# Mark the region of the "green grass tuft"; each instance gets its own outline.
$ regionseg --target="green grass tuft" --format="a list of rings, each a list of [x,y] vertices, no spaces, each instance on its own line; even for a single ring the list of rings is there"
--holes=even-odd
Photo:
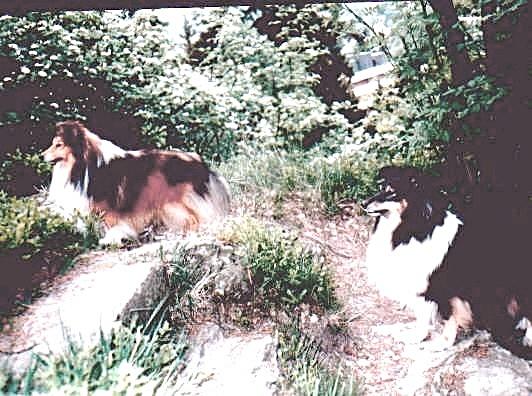
[[[298,323],[281,326],[278,334],[279,340],[278,359],[286,382],[285,386],[297,395],[312,396],[353,396],[361,394],[360,386],[353,376],[346,373],[348,369],[343,369],[339,365],[328,362],[325,354],[321,351],[320,344],[315,340],[305,335],[299,327]],[[335,369],[330,369],[334,365]]]
[[[311,251],[301,245],[293,234],[287,233],[273,226],[267,226],[256,220],[248,218],[240,222],[233,224],[224,237],[233,242],[241,245],[244,249],[243,264],[249,269],[252,279],[252,285],[255,296],[266,305],[281,306],[289,310],[302,303],[309,303],[327,309],[333,309],[337,307],[337,303],[334,293],[332,281],[329,273],[325,266],[325,258],[321,253]]]
[[[292,192],[315,192],[327,213],[338,213],[340,202],[348,200],[361,201],[374,193],[376,186],[375,180],[378,169],[385,164],[370,158],[345,158],[339,157],[331,160],[326,157],[325,153],[313,152],[313,154],[297,151],[293,152],[274,151],[254,153],[253,158],[248,155],[241,155],[231,159],[220,167],[220,172],[226,176],[233,188],[233,193],[237,196],[243,196],[246,201],[253,199],[259,204],[269,197],[275,202],[287,198]]]
[[[23,378],[19,379],[5,371],[0,376],[0,390],[6,394],[31,394],[40,393],[70,395],[92,394],[103,391],[107,394],[152,394],[155,390],[169,387],[177,372],[186,348],[186,344],[182,335],[176,335],[166,322],[159,321],[151,330],[141,326],[119,327],[108,335],[101,333],[98,344],[90,348],[84,347],[69,339],[65,353],[58,355],[36,355],[29,370]]]

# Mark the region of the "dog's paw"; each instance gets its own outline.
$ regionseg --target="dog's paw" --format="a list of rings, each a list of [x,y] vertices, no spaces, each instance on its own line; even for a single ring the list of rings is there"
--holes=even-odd
[[[524,334],[522,340],[522,345],[526,347],[532,347],[532,323],[528,318],[524,317],[523,317],[516,326],[515,329],[518,330],[524,330]]]
[[[451,340],[443,335],[438,335],[435,339],[429,340],[422,343],[422,348],[427,351],[438,352],[444,351],[450,349],[454,344],[454,340]]]
[[[138,235],[128,224],[120,224],[112,227],[107,230],[103,238],[98,241],[101,246],[123,246],[123,241],[132,240],[136,240]]]
[[[428,338],[430,332],[428,328],[424,327],[417,327],[412,328],[406,328],[402,332],[393,336],[396,340],[405,344],[417,344],[421,343]]]

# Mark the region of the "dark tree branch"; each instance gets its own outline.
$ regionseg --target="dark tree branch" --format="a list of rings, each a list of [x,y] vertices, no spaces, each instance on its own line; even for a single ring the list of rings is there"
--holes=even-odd
[[[364,19],[357,14],[350,8],[346,5],[345,6],[345,3],[343,8],[347,10],[356,20],[364,25],[377,39],[382,49],[385,53],[390,61],[391,62],[393,62],[393,58],[389,49],[385,42],[382,38],[382,36],[377,33],[373,28],[372,26],[367,23]]]

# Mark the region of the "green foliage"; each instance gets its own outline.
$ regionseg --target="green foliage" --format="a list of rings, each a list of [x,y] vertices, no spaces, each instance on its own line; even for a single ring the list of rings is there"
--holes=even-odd
[[[319,75],[308,71],[315,60],[328,52],[320,43],[305,36],[290,35],[287,29],[280,33],[284,38],[281,44],[277,44],[258,32],[242,9],[233,8],[211,13],[199,22],[206,28],[216,26],[211,42],[217,43],[205,55],[197,70],[217,81],[220,87],[225,87],[224,95],[229,95],[237,107],[233,111],[229,111],[227,120],[238,132],[236,143],[244,148],[250,144],[263,148],[296,147],[301,146],[303,137],[317,127],[323,127],[327,130],[347,130],[351,127],[345,118],[334,108],[325,104],[314,92],[314,88],[319,82]],[[297,18],[309,18],[313,11],[312,7],[307,7],[296,13]],[[295,7],[287,6],[285,12],[292,12]],[[224,20],[223,24],[219,27],[220,20]]]
[[[0,389],[6,393],[27,394],[40,393],[68,395],[90,394],[102,392],[119,395],[132,394],[152,394],[157,391],[162,391],[167,387],[178,372],[186,347],[183,337],[177,336],[166,322],[149,329],[140,327],[119,327],[108,334],[101,333],[98,344],[89,348],[80,345],[72,340],[68,340],[68,347],[64,353],[59,355],[37,355],[30,369],[22,380],[18,380],[5,371],[0,376]]]
[[[0,311],[8,311],[12,306],[20,291],[27,295],[42,282],[54,276],[68,266],[76,255],[94,245],[97,240],[97,233],[94,221],[89,219],[85,221],[86,232],[79,232],[74,224],[42,208],[36,200],[28,198],[21,199],[11,198],[1,191],[0,193]]]
[[[403,140],[400,152],[402,158],[420,157],[417,153],[429,150],[441,157],[443,153],[438,148],[449,144],[451,124],[457,120],[467,130],[468,117],[475,117],[484,112],[489,111],[494,103],[505,95],[505,91],[494,84],[494,80],[481,71],[485,66],[469,81],[460,86],[453,86],[449,60],[444,49],[444,40],[438,17],[431,9],[425,0],[400,6],[390,5],[393,17],[391,32],[387,39],[392,47],[399,40],[401,48],[394,59],[398,79],[396,87],[384,91],[374,106],[377,113],[371,116],[371,123],[380,133],[393,131]],[[464,6],[458,8],[468,18],[457,26],[464,32],[466,41],[462,48],[474,63],[481,65],[486,57],[480,23],[480,11],[477,6]]]
[[[85,238],[77,232],[73,223],[66,221],[61,217],[41,208],[38,202],[30,198],[19,199],[7,197],[5,193],[0,193],[0,254],[7,254],[10,250],[21,249],[28,252],[20,257],[27,260],[45,250],[63,246],[62,253],[54,252],[59,255],[63,254],[71,257],[90,244],[93,235],[89,235]]]
[[[333,213],[339,210],[339,205],[342,201],[353,200],[360,202],[375,193],[377,187],[376,178],[379,167],[377,162],[369,158],[365,158],[361,161],[350,158],[341,158],[330,164],[324,162],[321,166],[319,176],[320,180],[319,185],[319,189],[321,197],[327,211]]]
[[[352,376],[344,374],[340,366],[333,370],[326,364],[325,355],[321,352],[320,345],[317,341],[307,336],[299,327],[297,323],[280,327],[279,334],[279,350],[278,354],[281,368],[290,390],[298,395],[315,396],[354,396],[362,393],[359,385]]]
[[[104,104],[125,111],[130,104],[130,96],[147,84],[147,79],[162,74],[163,62],[168,61],[169,40],[164,36],[161,24],[150,16],[141,16],[131,19],[125,19],[113,14],[98,12],[67,12],[58,14],[31,13],[23,17],[1,17],[0,42],[1,53],[10,67],[4,67],[4,76],[0,87],[5,96],[19,92],[26,95],[32,93],[38,95],[26,101],[25,106],[14,107],[11,112],[5,114],[2,123],[19,121],[28,118],[37,122],[44,118],[49,121],[69,117],[85,117],[98,106]],[[103,102],[96,101],[98,96],[103,97]],[[18,104],[2,104],[8,107]]]
[[[295,190],[302,189],[308,182],[308,159],[303,152],[296,150],[290,152],[282,150],[249,150],[247,153],[236,156],[225,162],[220,165],[219,170],[229,181],[235,192],[248,192],[252,190],[259,190],[262,192],[268,190],[274,190],[283,195]]]
[[[56,121],[71,118],[86,120],[90,128],[124,146],[146,143],[160,147],[180,147],[198,152],[207,158],[224,159],[252,144],[265,148],[300,146],[304,136],[319,127],[327,131],[347,131],[352,127],[337,108],[325,104],[313,91],[319,81],[318,75],[309,71],[309,65],[328,51],[321,43],[306,36],[294,37],[285,32],[286,40],[278,46],[260,34],[252,25],[253,19],[240,8],[231,8],[204,13],[203,19],[197,21],[205,27],[219,26],[211,42],[215,43],[199,65],[190,65],[182,61],[175,49],[176,44],[157,18],[149,12],[138,12],[132,17],[104,12],[31,13],[22,17],[3,16],[0,22],[0,131],[9,143],[2,151],[2,156],[18,149],[25,155],[41,150],[49,143],[49,127]],[[2,176],[7,184],[12,182],[12,161],[5,161]],[[308,19],[314,11],[304,9],[297,16]],[[44,169],[34,177],[42,182],[47,173]]]
[[[281,193],[316,187],[329,210],[336,211],[338,200],[359,199],[370,193],[376,165],[404,161],[439,162],[431,153],[447,140],[448,113],[459,103],[463,103],[462,112],[472,112],[491,104],[500,93],[488,87],[488,81],[477,81],[461,90],[449,91],[442,90],[449,78],[449,65],[441,51],[441,37],[435,16],[425,8],[410,4],[391,13],[397,22],[394,31],[401,36],[404,53],[397,61],[400,81],[395,92],[383,95],[362,127],[354,125],[344,114],[356,108],[355,98],[330,103],[317,93],[327,73],[314,70],[317,60],[329,59],[336,50],[329,47],[348,38],[348,33],[338,36],[342,25],[339,5],[286,6],[276,9],[277,18],[286,22],[272,37],[261,35],[254,25],[258,16],[241,8],[218,9],[203,13],[195,21],[196,29],[208,32],[208,46],[193,49],[201,55],[188,62],[175,53],[175,43],[155,16],[148,12],[138,12],[132,17],[102,12],[33,14],[22,17],[3,17],[0,24],[0,53],[6,61],[0,91],[7,99],[0,112],[0,122],[6,131],[23,137],[28,129],[31,137],[8,148],[0,173],[4,190],[16,180],[22,180],[14,169],[19,165],[38,167],[35,178],[41,181],[48,171],[31,153],[41,149],[49,139],[44,127],[66,117],[86,119],[95,131],[125,146],[135,145],[142,141],[160,147],[181,147],[199,152],[208,159],[225,160],[234,155],[248,168],[264,160],[264,167],[255,166],[256,176],[252,177],[258,185],[274,185]],[[324,134],[328,141],[306,155],[300,150],[305,137],[313,133]],[[16,102],[8,99],[15,96],[30,99]],[[298,24],[305,27],[303,32],[293,33]],[[413,12],[414,17],[405,17],[406,11]],[[15,108],[10,103],[25,103]],[[375,128],[378,134],[365,133]],[[268,150],[276,150],[271,154],[262,154]],[[340,161],[330,160],[336,154]],[[320,24],[311,23],[316,17]]]
[[[161,26],[149,18],[140,17],[129,20],[108,13],[96,12],[66,12],[62,13],[31,13],[21,17],[3,16],[0,20],[0,135],[5,143],[0,151],[0,160],[5,160],[0,177],[6,183],[24,184],[24,180],[16,174],[20,167],[12,169],[15,164],[10,156],[18,150],[25,156],[33,155],[46,147],[51,139],[50,128],[56,121],[70,118],[88,120],[90,126],[100,133],[121,143],[137,143],[141,140],[139,136],[138,119],[135,113],[142,103],[136,103],[137,98],[141,96],[147,81],[162,72],[167,40],[161,33]],[[41,184],[48,172],[41,168],[36,178],[25,182],[31,186]],[[20,189],[2,187],[16,194],[28,195],[32,191],[27,187]],[[24,165],[42,165],[25,161]]]
[[[204,246],[191,245],[184,243],[177,246],[171,255],[170,259],[166,259],[164,255],[164,251],[161,250],[161,262],[168,263],[170,284],[173,291],[173,297],[175,300],[173,306],[173,317],[181,320],[193,317],[198,309],[200,301],[192,295],[192,291],[199,285],[202,279],[209,278],[209,274],[215,272],[215,269],[211,267],[202,254],[198,254],[197,249],[201,250]],[[217,250],[212,244],[210,248]],[[207,285],[202,286],[207,287]]]
[[[249,219],[234,225],[225,237],[235,243],[244,245],[244,265],[250,269],[252,280],[252,286],[256,297],[265,304],[290,309],[304,302],[314,304],[329,310],[337,306],[330,275],[324,266],[325,258],[321,255],[304,248],[298,242],[296,237],[273,227],[269,227],[255,220]]]

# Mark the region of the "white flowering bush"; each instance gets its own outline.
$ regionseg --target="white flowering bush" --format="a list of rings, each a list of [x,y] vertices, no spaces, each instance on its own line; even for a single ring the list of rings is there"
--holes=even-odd
[[[224,23],[217,31],[214,40],[217,44],[215,48],[208,52],[199,66],[203,74],[212,76],[226,86],[230,95],[242,106],[235,114],[234,124],[239,125],[239,135],[238,142],[240,146],[252,144],[265,148],[300,146],[304,136],[315,128],[324,126],[329,130],[342,130],[346,132],[352,127],[342,115],[331,106],[327,106],[311,89],[319,82],[319,76],[309,71],[309,65],[327,50],[319,48],[318,44],[303,37],[289,37],[279,46],[257,31],[252,25],[253,21],[246,18],[242,9],[234,8],[225,10],[218,10],[209,15],[204,15],[201,24],[208,27],[223,18]]]

